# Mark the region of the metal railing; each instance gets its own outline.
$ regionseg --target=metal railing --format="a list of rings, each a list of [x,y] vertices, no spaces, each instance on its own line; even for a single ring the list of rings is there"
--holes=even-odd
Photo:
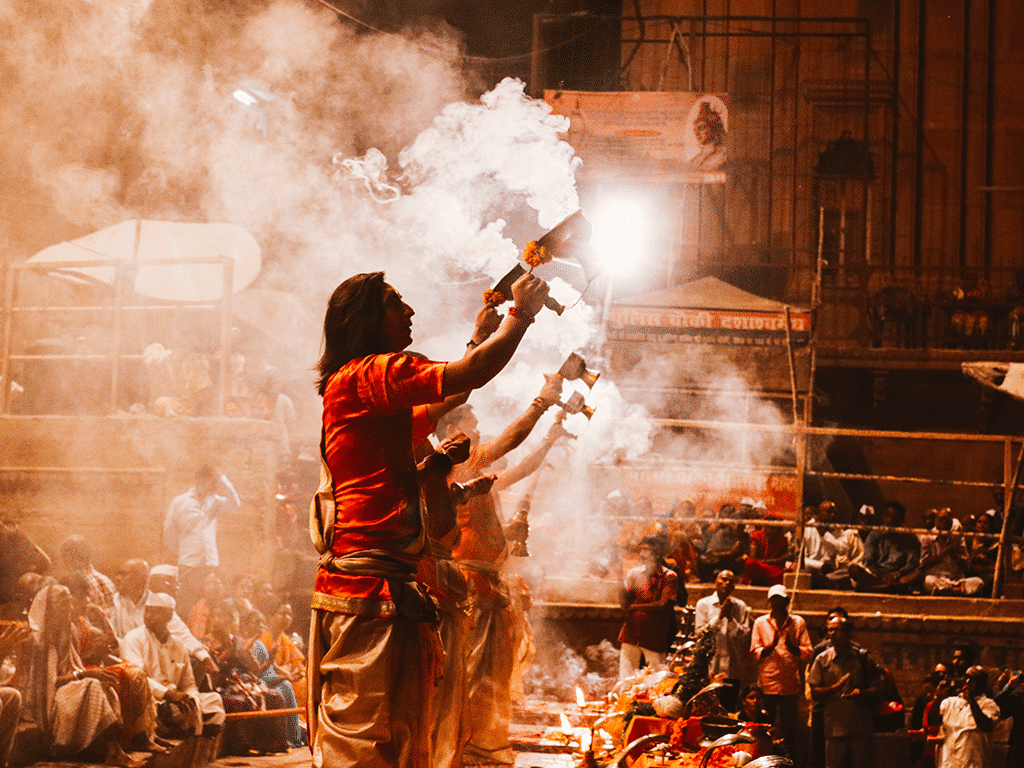
[[[1024,465],[1024,438],[1005,435],[983,435],[964,433],[906,432],[818,427],[802,424],[764,424],[671,419],[651,419],[654,423],[666,428],[739,433],[761,432],[789,435],[795,450],[795,463],[791,465],[773,465],[769,468],[739,465],[729,466],[730,471],[742,474],[763,475],[768,471],[775,475],[790,475],[794,477],[796,507],[793,511],[794,523],[781,523],[793,527],[800,539],[805,525],[803,500],[805,478],[812,478],[937,485],[952,487],[1003,489],[1002,528],[998,534],[979,534],[963,531],[964,538],[993,538],[999,540],[992,589],[993,598],[1001,596],[1005,570],[1009,562],[1009,548],[1016,541],[1010,534],[1009,525]],[[855,473],[815,469],[810,459],[811,438],[826,438],[846,437],[862,439],[884,439],[978,443],[1002,446],[1001,481],[946,477],[923,477],[905,474]],[[847,525],[849,527],[921,534],[930,532],[921,529]],[[1021,446],[1014,461],[1015,445]]]
[[[126,316],[132,313],[143,313],[180,311],[184,307],[194,310],[211,310],[219,312],[219,336],[218,373],[216,385],[216,414],[223,415],[227,394],[230,390],[230,368],[233,276],[234,259],[225,255],[182,259],[168,257],[127,262],[119,259],[96,259],[85,261],[22,263],[18,264],[8,261],[4,264],[3,321],[0,354],[0,415],[10,413],[11,363],[16,361],[51,360],[56,361],[99,360],[108,361],[110,368],[109,408],[112,413],[118,408],[123,360],[142,360],[141,351],[128,353],[122,351]],[[15,318],[20,315],[34,314],[52,317],[71,313],[109,313],[110,341],[108,351],[103,354],[27,354],[13,350],[28,347],[28,343],[16,338]],[[98,267],[111,268],[114,272],[111,303],[101,305],[45,306],[17,305],[19,276],[25,272],[52,273]],[[220,264],[223,270],[221,299],[213,302],[170,303],[166,302],[141,303],[130,285],[130,278],[141,266],[172,265]]]

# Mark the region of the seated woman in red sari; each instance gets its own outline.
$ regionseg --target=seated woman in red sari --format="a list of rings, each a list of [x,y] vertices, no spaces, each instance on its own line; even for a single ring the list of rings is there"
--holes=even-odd
[[[792,556],[790,539],[786,528],[777,526],[762,526],[750,536],[750,553],[744,564],[742,582],[757,586],[770,586],[783,583],[783,575]],[[765,517],[765,521],[778,522],[781,518],[770,514]]]
[[[413,311],[379,272],[358,275],[340,284],[331,296],[324,321],[324,353],[319,363],[318,391],[323,396],[323,503],[314,507],[311,532],[321,556],[315,584],[308,667],[308,725],[314,765],[364,765],[427,768],[431,765],[429,735],[431,694],[441,660],[435,627],[437,612],[433,600],[416,578],[417,566],[427,547],[413,446],[413,408],[439,403],[447,397],[483,386],[506,366],[547,295],[547,284],[527,273],[512,286],[514,305],[496,331],[458,360],[441,364],[402,353],[410,344]],[[432,461],[451,468],[451,458],[439,452]],[[496,312],[493,307],[478,314],[478,325]]]

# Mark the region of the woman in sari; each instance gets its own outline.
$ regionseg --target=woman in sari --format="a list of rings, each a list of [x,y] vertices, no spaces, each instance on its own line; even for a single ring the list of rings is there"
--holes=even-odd
[[[292,640],[290,633],[293,621],[293,612],[290,604],[282,603],[268,618],[266,627],[259,639],[268,650],[276,646],[277,650],[274,656],[274,663],[278,676],[289,681],[298,702],[304,702],[306,698],[305,669],[305,657]]]
[[[280,643],[283,633],[279,632],[277,637],[267,645],[262,638],[270,639],[269,632],[265,630],[262,614],[254,610],[243,614],[240,623],[240,632],[259,668],[260,680],[266,687],[276,690],[282,695],[286,708],[295,708],[299,706],[289,673],[278,667],[275,662],[281,650]],[[307,742],[298,715],[287,715],[287,724],[288,742],[290,747],[305,746]],[[290,625],[290,606],[285,606],[288,610],[288,620]],[[303,659],[299,653],[300,665]],[[285,638],[285,642],[291,643]]]
[[[223,700],[225,711],[229,713],[279,709],[289,706],[278,691],[265,688],[259,680],[260,669],[242,636],[237,631],[238,617],[227,602],[219,602],[212,607],[209,625],[209,632],[204,641],[219,669],[213,684]],[[254,719],[228,719],[223,737],[225,753],[243,756],[253,751],[265,754],[286,752],[289,746],[284,720],[280,717],[263,717]]]
[[[19,687],[25,695],[26,709],[44,735],[54,755],[70,756],[86,750],[104,754],[106,765],[141,766],[126,754],[120,741],[130,736],[122,726],[122,706],[117,694],[117,674],[101,667],[84,667],[75,645],[73,627],[73,602],[69,589],[63,585],[50,585],[39,590],[28,613],[32,639],[25,649],[25,661],[19,667]]]

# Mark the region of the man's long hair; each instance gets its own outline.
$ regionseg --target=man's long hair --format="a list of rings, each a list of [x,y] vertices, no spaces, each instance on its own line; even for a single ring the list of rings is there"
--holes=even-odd
[[[318,393],[323,396],[329,378],[349,361],[386,351],[384,333],[384,303],[385,281],[383,271],[358,274],[342,282],[334,291],[329,301],[324,323],[324,352],[317,365],[319,376],[317,382]]]

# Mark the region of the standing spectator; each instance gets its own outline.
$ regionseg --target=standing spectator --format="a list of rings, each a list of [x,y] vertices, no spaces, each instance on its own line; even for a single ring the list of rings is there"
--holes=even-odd
[[[803,691],[803,682],[800,675],[802,666],[811,656],[813,649],[804,618],[789,613],[789,594],[783,585],[773,585],[768,592],[769,612],[756,620],[753,626],[750,651],[758,664],[758,685],[765,694],[765,706],[796,768],[803,768],[806,764],[806,750],[798,716],[799,698]]]
[[[812,768],[825,768],[825,742],[824,719],[824,707],[822,702],[814,701],[812,705],[810,718],[811,738],[811,743],[809,763]],[[823,652],[829,648],[831,644],[826,632],[826,637],[813,647],[810,663],[812,663]],[[828,610],[826,617],[826,625],[834,617],[848,618],[848,611],[842,606],[836,606]]]
[[[669,645],[669,630],[674,618],[677,574],[661,564],[663,540],[660,536],[650,535],[641,540],[638,552],[641,564],[626,574],[623,603],[627,618],[617,638],[621,644],[619,680],[631,677],[639,670],[642,656],[651,669],[662,667]]]
[[[806,678],[813,700],[822,703],[825,740],[825,768],[856,768],[872,764],[874,723],[872,709],[879,679],[879,670],[866,651],[854,646],[851,640],[851,625],[847,618],[834,615],[827,623],[830,646],[816,657]]]
[[[92,549],[82,536],[74,535],[65,539],[60,546],[60,555],[67,572],[82,574],[88,582],[90,591],[89,599],[92,603],[100,608],[108,617],[112,614],[114,607],[114,595],[116,591],[114,584],[109,578],[95,569],[91,563]]]
[[[1017,766],[1024,763],[1024,673],[1018,671],[1010,675],[1005,675],[1006,683],[995,697],[1002,719],[1012,717],[1013,721],[1009,739],[1009,746],[1006,761],[1006,766]]]
[[[751,629],[752,623],[748,606],[741,599],[732,597],[736,582],[735,574],[729,570],[721,570],[715,580],[715,592],[697,601],[695,612],[695,633],[701,633],[707,626],[717,627],[715,651],[708,672],[713,676],[720,676],[738,692],[740,687],[751,682],[753,678],[749,654]]]
[[[231,482],[212,464],[203,464],[195,472],[195,485],[186,492],[173,499],[164,522],[164,544],[169,560],[178,562],[181,593],[181,613],[186,615],[198,598],[206,576],[219,565],[217,542],[217,525],[220,514],[240,509],[240,500]]]
[[[992,740],[991,735],[1000,712],[997,704],[985,695],[988,684],[988,675],[981,667],[975,666],[967,669],[967,680],[958,696],[950,696],[941,702],[942,730],[936,739],[942,741],[942,759],[936,768],[992,768]]]

